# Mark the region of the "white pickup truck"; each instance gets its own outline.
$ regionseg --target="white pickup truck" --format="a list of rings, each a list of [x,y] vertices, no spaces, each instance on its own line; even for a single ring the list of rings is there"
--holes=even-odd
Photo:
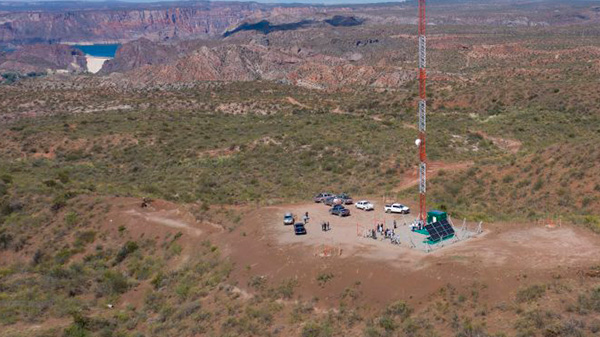
[[[397,213],[406,214],[410,213],[410,208],[404,205],[398,203],[395,203],[391,204],[387,204],[383,207],[386,213]]]

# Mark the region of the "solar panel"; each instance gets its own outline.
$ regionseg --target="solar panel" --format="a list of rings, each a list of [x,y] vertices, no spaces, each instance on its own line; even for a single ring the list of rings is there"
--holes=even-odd
[[[443,220],[441,223],[444,230],[447,234],[448,236],[454,234],[455,232],[452,226],[447,220]]]
[[[441,220],[441,221],[428,224],[424,227],[430,236],[428,239],[433,242],[438,241],[441,239],[445,239],[454,235],[455,232],[451,224],[446,220]]]
[[[428,237],[429,242],[430,241],[435,242],[440,240],[440,236],[437,234],[435,234]]]

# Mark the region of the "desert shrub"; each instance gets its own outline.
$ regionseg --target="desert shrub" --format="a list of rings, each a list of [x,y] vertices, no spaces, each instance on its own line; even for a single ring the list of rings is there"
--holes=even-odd
[[[586,326],[583,322],[572,319],[560,322],[547,326],[544,330],[544,336],[554,336],[577,337],[583,337],[584,335],[582,329]]]
[[[534,184],[533,186],[533,190],[536,191],[540,190],[544,185],[544,181],[540,178],[538,178]]]
[[[75,323],[73,323],[64,330],[63,335],[65,337],[86,337],[91,336],[91,332],[87,330],[82,326]]]
[[[133,276],[138,280],[145,280],[151,277],[155,270],[159,269],[162,265],[160,262],[150,257],[140,257],[135,259],[129,263],[128,267],[129,275]]]
[[[32,264],[35,266],[39,264],[42,260],[44,255],[42,251],[39,249],[37,249],[34,254],[32,258]]]
[[[251,277],[249,281],[248,282],[248,286],[258,290],[262,290],[265,288],[267,279],[266,278],[265,276],[258,276],[254,275],[256,276]]]
[[[577,219],[577,222],[583,223],[585,226],[598,233],[600,233],[600,216],[592,215],[586,215],[581,219]]]
[[[333,329],[330,324],[325,322],[321,323],[313,322],[308,322],[303,328],[301,333],[302,337],[328,337],[333,335]]]
[[[593,312],[600,313],[600,287],[591,290],[586,293],[580,294],[578,298],[578,302],[579,312],[582,313]]]
[[[5,185],[10,185],[13,181],[13,176],[9,174],[3,174],[1,175],[0,176],[0,183],[7,184]]]
[[[7,194],[8,192],[8,188],[7,184],[2,181],[0,181],[0,198]]]
[[[550,312],[544,312],[540,310],[535,309],[520,314],[515,324],[515,328],[522,332],[525,331],[531,331],[535,329],[542,329],[551,323],[552,319],[556,316]]]
[[[331,273],[320,273],[317,277],[316,279],[319,285],[322,286],[323,286],[332,279],[334,278],[334,275]]]
[[[117,295],[125,293],[129,288],[129,283],[127,279],[121,272],[113,270],[107,270],[102,276],[99,286],[99,296]]]
[[[63,248],[56,253],[54,257],[54,261],[59,264],[65,264],[75,252],[72,250],[68,248]]]
[[[74,245],[77,247],[83,247],[94,242],[96,236],[96,232],[92,230],[89,230],[77,233],[76,238]]]
[[[165,276],[163,272],[161,271],[159,271],[153,278],[150,283],[152,284],[155,290],[157,290],[162,286],[164,281],[165,281]]]
[[[139,247],[137,243],[132,241],[127,241],[122,247],[119,251],[115,259],[116,264],[120,263],[127,258],[128,255],[136,251]]]
[[[9,246],[13,240],[14,238],[12,234],[3,232],[1,233],[0,234],[0,249],[1,249],[5,250],[9,248]]]
[[[379,337],[384,335],[384,332],[379,330],[378,328],[372,325],[367,325],[364,330],[363,333],[365,337]]]
[[[180,320],[184,318],[188,317],[195,313],[201,309],[201,303],[197,301],[192,301],[194,302],[190,302],[186,303],[179,307],[174,316],[174,318]]]
[[[469,319],[466,319],[463,323],[459,330],[456,334],[456,337],[486,337],[490,336],[482,325],[474,323]]]
[[[277,288],[275,293],[276,295],[285,299],[291,299],[294,293],[294,289],[297,287],[298,283],[295,279],[288,279],[290,280],[283,281]]]
[[[173,255],[180,255],[182,251],[182,246],[177,243],[174,242],[170,244],[169,249],[169,253]]]
[[[379,320],[378,325],[386,331],[388,332],[395,331],[397,327],[395,320],[391,317],[387,316],[382,316]]]
[[[596,334],[600,332],[600,320],[596,319],[591,322],[589,326],[589,330],[593,333]]]
[[[65,170],[62,170],[57,173],[57,178],[61,183],[66,184],[70,181],[69,172]]]
[[[115,324],[109,321],[102,318],[94,318],[86,317],[78,313],[73,313],[73,323],[64,330],[63,335],[65,337],[83,337],[92,336],[94,332],[101,332],[100,335],[113,335],[113,331],[115,330]]]
[[[401,318],[401,320],[404,320],[408,318],[412,314],[413,310],[403,301],[397,301],[388,306],[386,310],[386,314],[389,315]]]
[[[524,302],[528,302],[536,300],[540,298],[545,294],[546,290],[546,286],[544,285],[533,285],[526,288],[522,289],[517,292],[516,297],[517,302],[521,303]]]
[[[68,191],[66,192],[55,196],[52,202],[51,209],[56,212],[66,206],[69,199],[73,198],[77,194],[72,191]]]

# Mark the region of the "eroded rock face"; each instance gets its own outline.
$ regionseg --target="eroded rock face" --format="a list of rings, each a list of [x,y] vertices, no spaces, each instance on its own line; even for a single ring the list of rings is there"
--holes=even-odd
[[[0,13],[0,43],[26,44],[44,42],[123,42],[145,37],[154,40],[168,40],[174,38],[201,37],[206,38],[220,35],[230,27],[240,23],[245,17],[260,16],[265,6],[253,3],[195,3],[188,5],[169,7],[154,7],[111,10],[88,10],[29,12],[18,12]],[[314,11],[310,8],[304,8],[308,12]]]
[[[86,60],[82,51],[67,45],[53,45],[35,44],[21,47],[15,51],[0,56],[0,72],[14,72],[23,74],[33,72],[49,72],[62,70],[75,73],[86,71]]]
[[[127,67],[122,70],[125,74],[121,79],[134,85],[140,85],[203,81],[236,81],[269,80],[280,81],[292,84],[314,88],[336,88],[352,85],[370,85],[380,87],[396,86],[414,78],[414,73],[395,70],[386,65],[376,65],[356,64],[347,58],[330,56],[322,54],[303,54],[284,49],[271,48],[255,44],[248,45],[227,45],[210,48],[203,46],[181,57],[169,56],[175,58],[158,64],[148,64],[131,68]],[[114,61],[115,66],[120,62],[118,55]],[[108,68],[102,70],[108,72]]]

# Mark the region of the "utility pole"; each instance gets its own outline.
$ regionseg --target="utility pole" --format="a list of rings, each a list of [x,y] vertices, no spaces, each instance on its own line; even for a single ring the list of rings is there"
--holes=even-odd
[[[419,95],[418,112],[419,122],[418,120],[419,136],[417,142],[419,149],[419,219],[420,225],[423,226],[426,224],[427,215],[426,200],[426,191],[427,183],[426,179],[427,169],[426,142],[426,109],[427,111],[426,80],[427,75],[426,68],[426,0],[419,0],[418,7],[419,14],[418,31],[419,54],[418,56],[419,60],[418,64],[419,70]]]

